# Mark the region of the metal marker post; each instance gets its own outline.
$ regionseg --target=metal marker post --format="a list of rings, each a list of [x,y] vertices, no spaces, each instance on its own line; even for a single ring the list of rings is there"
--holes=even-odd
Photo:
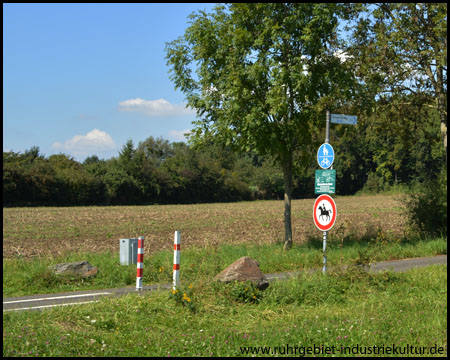
[[[180,268],[180,248],[181,236],[180,231],[175,231],[174,238],[174,257],[173,278],[173,290],[176,290],[179,284],[179,280],[180,276],[179,274]]]
[[[137,262],[137,269],[136,286],[136,290],[141,292],[142,288],[143,269],[144,243],[144,238],[145,237],[142,236],[138,237]]]

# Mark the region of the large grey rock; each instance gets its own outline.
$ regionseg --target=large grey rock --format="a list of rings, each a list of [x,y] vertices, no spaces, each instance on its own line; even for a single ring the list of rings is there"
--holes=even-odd
[[[83,277],[85,278],[97,275],[98,269],[93,266],[87,261],[81,261],[79,262],[65,263],[49,266],[49,268],[54,274],[59,275],[73,275]]]
[[[239,259],[235,262],[230,265],[220,273],[213,278],[217,281],[225,282],[242,281],[250,281],[256,285],[260,290],[264,290],[268,287],[269,283],[265,276],[259,268],[259,265],[256,260],[246,256]]]

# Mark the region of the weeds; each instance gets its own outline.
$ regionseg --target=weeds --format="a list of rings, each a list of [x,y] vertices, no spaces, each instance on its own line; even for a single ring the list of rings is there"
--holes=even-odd
[[[175,304],[183,306],[187,308],[194,314],[197,310],[194,299],[194,294],[193,285],[191,284],[186,288],[188,289],[185,289],[181,287],[174,289],[172,289],[169,295],[169,298],[173,300]]]
[[[256,304],[260,302],[263,297],[263,293],[253,282],[249,281],[241,282],[236,281],[225,284],[219,284],[216,288],[218,291],[218,296],[222,296],[226,301],[242,303],[247,304]]]

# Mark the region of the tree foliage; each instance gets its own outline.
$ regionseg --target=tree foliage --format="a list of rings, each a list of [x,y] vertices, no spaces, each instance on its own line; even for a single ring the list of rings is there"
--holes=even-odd
[[[347,50],[353,57],[358,75],[365,85],[366,91],[370,90],[370,97],[387,98],[397,107],[403,106],[405,112],[413,107],[431,107],[437,110],[441,131],[442,143],[446,154],[447,144],[447,3],[383,3],[369,6],[365,11],[360,12],[359,20],[352,29],[352,44]]]
[[[312,134],[315,130],[326,98],[342,90],[349,96],[351,92],[348,84],[351,74],[338,58],[339,40],[336,35],[339,19],[348,13],[350,7],[340,4],[326,3],[240,3],[227,6],[217,6],[212,14],[201,12],[191,15],[191,23],[184,35],[167,45],[167,57],[175,87],[185,93],[188,105],[196,110],[199,118],[195,123],[193,142],[213,141],[231,147],[237,151],[253,151],[259,155],[272,157],[283,171],[285,199],[285,249],[292,246],[291,205],[294,160],[305,159],[305,153],[312,141]],[[293,158],[296,151],[300,156]]]

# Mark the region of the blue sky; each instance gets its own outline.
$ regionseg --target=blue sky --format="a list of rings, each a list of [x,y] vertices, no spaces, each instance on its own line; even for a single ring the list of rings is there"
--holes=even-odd
[[[178,4],[3,4],[3,151],[23,152],[36,145],[45,156],[61,153],[67,154],[80,161],[93,154],[105,159],[118,155],[126,141],[132,139],[135,145],[149,137],[162,137],[170,141],[181,141],[183,132],[189,130],[196,115],[184,108],[184,95],[179,91],[175,91],[173,82],[169,78],[169,70],[165,58],[165,43],[174,40],[183,34],[188,24],[188,15],[199,10],[210,11],[215,4],[182,3]]]

